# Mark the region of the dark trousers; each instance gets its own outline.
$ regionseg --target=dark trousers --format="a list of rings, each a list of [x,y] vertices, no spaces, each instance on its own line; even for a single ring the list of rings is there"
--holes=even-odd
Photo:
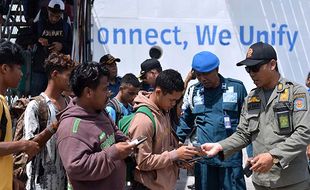
[[[126,190],[150,190],[142,184],[136,181],[135,181],[133,182],[131,187],[126,187]]]
[[[245,180],[243,174],[243,168],[241,167],[219,167],[207,165],[206,163],[196,163],[195,166],[195,189],[198,190],[246,190]]]

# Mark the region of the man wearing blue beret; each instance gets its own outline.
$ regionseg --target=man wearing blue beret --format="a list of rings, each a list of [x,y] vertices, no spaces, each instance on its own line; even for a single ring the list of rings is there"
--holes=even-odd
[[[247,94],[246,90],[242,82],[231,78],[225,78],[218,73],[220,62],[217,56],[212,53],[207,51],[203,51],[195,55],[192,62],[192,68],[196,75],[199,82],[189,87],[188,93],[189,102],[185,108],[180,124],[177,131],[180,140],[184,142],[186,138],[196,130],[196,139],[198,146],[207,142],[212,143],[225,139],[235,131],[238,124],[243,101]],[[242,167],[242,153],[240,150],[228,159],[224,160],[219,156],[211,158],[205,158],[195,163],[195,189],[202,190],[233,190],[231,189],[245,190],[246,188]]]

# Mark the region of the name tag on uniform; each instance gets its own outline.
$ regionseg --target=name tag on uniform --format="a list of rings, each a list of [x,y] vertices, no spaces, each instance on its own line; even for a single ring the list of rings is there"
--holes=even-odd
[[[226,129],[231,129],[231,124],[230,117],[228,115],[224,115],[224,125]]]
[[[226,92],[224,93],[223,94],[223,102],[226,102],[237,103],[237,93],[233,92]]]

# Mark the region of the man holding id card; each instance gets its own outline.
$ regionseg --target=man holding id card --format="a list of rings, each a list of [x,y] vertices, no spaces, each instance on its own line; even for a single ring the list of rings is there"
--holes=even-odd
[[[176,130],[180,140],[184,142],[193,129],[196,129],[197,141],[200,144],[217,142],[230,136],[235,131],[238,124],[243,101],[247,94],[246,90],[242,82],[231,78],[225,78],[218,73],[220,61],[217,56],[212,53],[207,51],[203,51],[195,55],[193,59],[192,66],[199,82],[189,87],[188,92],[193,93],[187,97],[190,97],[188,103],[181,118],[181,126]],[[224,161],[220,160],[219,157],[206,158],[196,161],[195,166],[195,189],[225,189],[234,189],[245,190],[246,187],[242,169],[242,152],[240,151]]]

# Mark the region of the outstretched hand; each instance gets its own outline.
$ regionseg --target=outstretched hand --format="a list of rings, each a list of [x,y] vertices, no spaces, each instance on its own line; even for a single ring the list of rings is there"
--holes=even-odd
[[[199,154],[199,152],[197,152],[195,147],[187,146],[183,146],[179,147],[176,151],[179,159],[182,160],[192,159],[194,156]]]
[[[219,152],[223,150],[222,146],[218,143],[206,143],[202,145],[201,146],[202,152],[209,157],[213,157],[219,153]]]

